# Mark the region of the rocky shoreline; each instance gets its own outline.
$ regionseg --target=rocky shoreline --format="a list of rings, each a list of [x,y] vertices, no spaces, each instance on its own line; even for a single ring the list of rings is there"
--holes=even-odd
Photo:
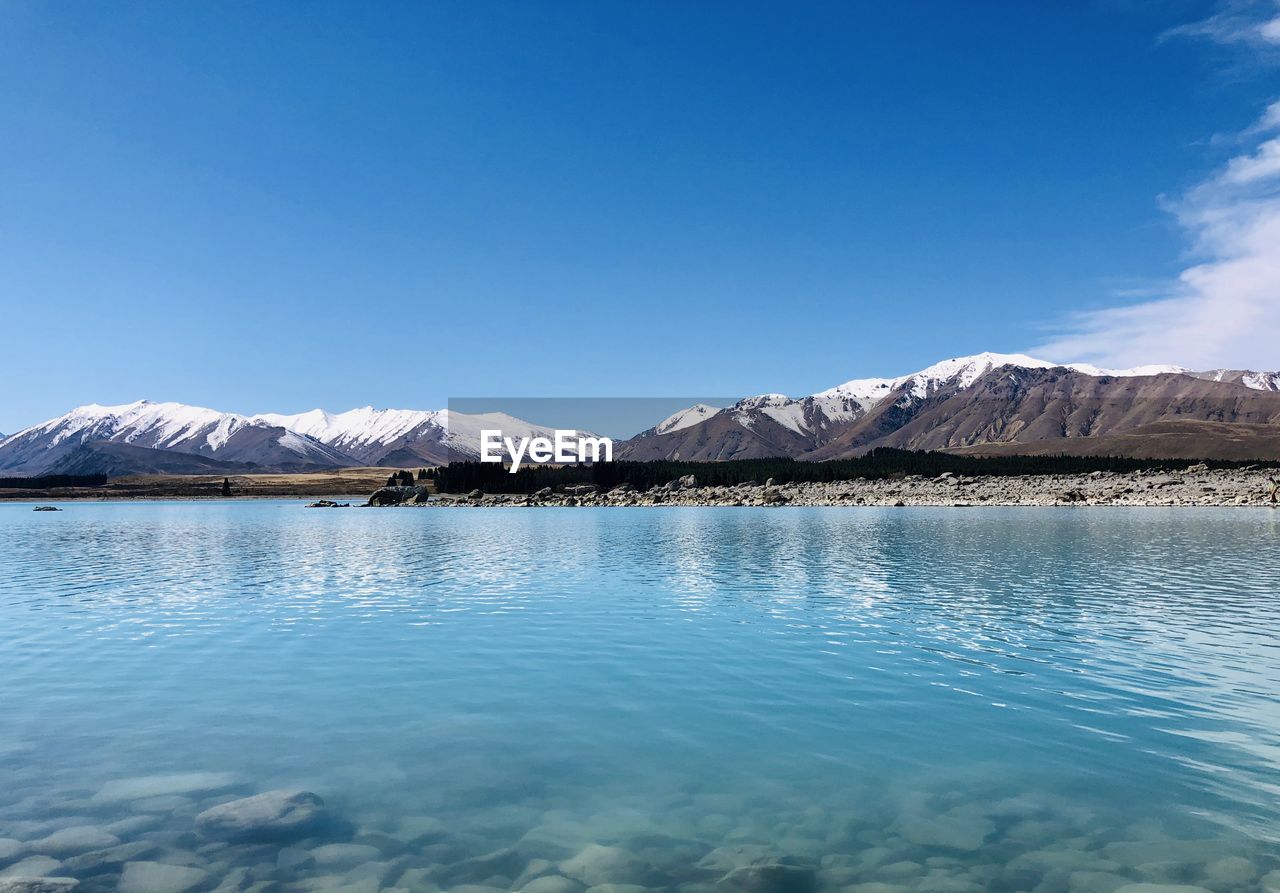
[[[824,483],[747,483],[734,486],[701,486],[693,475],[642,492],[625,485],[603,493],[591,484],[570,485],[557,492],[547,488],[535,494],[434,494],[421,487],[383,487],[371,495],[368,506],[476,507],[791,506],[1147,506],[1276,506],[1280,495],[1280,473],[1273,469],[1213,470],[1197,464],[1180,471],[1097,472],[1081,475],[967,476],[945,473],[933,479],[916,476],[875,480],[863,479]]]

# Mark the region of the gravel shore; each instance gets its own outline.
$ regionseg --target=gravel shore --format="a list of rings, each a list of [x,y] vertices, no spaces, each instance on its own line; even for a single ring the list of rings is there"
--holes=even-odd
[[[531,496],[506,494],[430,495],[409,496],[402,504],[422,507],[547,506],[850,506],[1277,506],[1279,473],[1274,469],[1210,470],[1200,465],[1179,472],[1153,471],[1130,473],[1095,472],[1084,475],[988,476],[966,477],[947,473],[935,478],[912,476],[897,479],[855,480],[827,483],[750,483],[733,486],[700,486],[688,477],[643,493],[624,487],[601,494],[589,485],[565,487],[565,492],[542,491]]]

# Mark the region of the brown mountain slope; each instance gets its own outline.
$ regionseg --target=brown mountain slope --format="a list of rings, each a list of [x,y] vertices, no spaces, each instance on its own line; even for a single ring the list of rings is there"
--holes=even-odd
[[[665,434],[641,436],[618,444],[615,450],[615,458],[633,461],[648,461],[662,459],[678,459],[688,461],[714,461],[801,455],[814,447],[812,441],[767,417],[760,420],[752,427],[743,426],[733,413],[719,413],[698,424]]]
[[[1259,460],[1280,458],[1280,429],[1274,426],[1217,423],[1183,419],[1157,422],[1141,426],[1125,433],[1042,441],[1037,443],[988,443],[947,450],[951,452],[973,455],[1039,455],[1128,456],[1137,458]]]
[[[968,388],[945,390],[922,400],[894,394],[836,438],[804,457],[813,459],[840,458],[883,446],[911,449],[962,450],[996,443],[1005,452],[1117,451],[1124,455],[1167,456],[1175,444],[1162,441],[1176,433],[1181,449],[1198,448],[1197,457],[1216,457],[1228,450],[1238,458],[1265,458],[1280,455],[1273,447],[1270,432],[1280,436],[1280,394],[1250,389],[1238,383],[1205,380],[1177,374],[1122,378],[1089,376],[1061,368],[1039,369],[1004,367],[991,371]],[[1198,427],[1160,428],[1157,424],[1173,422],[1212,423]],[[1074,442],[1109,437],[1108,449]],[[1240,449],[1262,450],[1258,455],[1238,456]]]

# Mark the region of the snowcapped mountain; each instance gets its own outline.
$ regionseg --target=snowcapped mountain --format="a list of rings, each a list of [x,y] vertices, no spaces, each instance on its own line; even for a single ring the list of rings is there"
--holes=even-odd
[[[318,409],[295,415],[263,414],[252,417],[267,424],[279,426],[315,440],[349,457],[348,465],[371,465],[404,466],[439,464],[448,460],[447,425],[446,412],[394,409],[381,410],[368,406],[334,414]]]
[[[337,414],[318,409],[294,415],[268,414],[246,416],[182,404],[141,401],[118,406],[88,405],[0,440],[0,472],[24,475],[63,473],[240,473],[248,471],[299,471],[354,466],[417,467],[480,457],[480,431],[499,428],[508,437],[554,437],[554,430],[500,413],[473,414],[364,407]]]
[[[723,409],[698,403],[676,413],[615,448],[616,459],[723,459],[780,456],[820,459],[854,455],[879,446],[925,449],[1020,451],[1108,450],[1127,455],[1259,458],[1280,457],[1280,372],[1221,369],[1197,372],[1173,365],[1107,370],[1087,364],[1058,364],[1019,354],[984,353],[945,360],[913,373],[896,377],[855,379],[802,398],[773,393],[745,398]],[[363,407],[336,414],[319,409],[292,415],[270,413],[249,416],[175,403],[137,402],[118,406],[89,405],[0,439],[0,473],[25,475],[69,473],[296,471],[362,465],[410,468],[479,456],[481,429],[496,428],[513,437],[552,437],[554,430],[507,415]]]
[[[985,353],[945,360],[904,376],[852,380],[807,397],[767,394],[746,398],[695,423],[627,442],[618,452],[628,459],[678,458],[692,460],[787,456],[820,459],[853,455],[882,445],[918,449],[971,449],[995,443],[1020,449],[1051,442],[1064,451],[1081,449],[1080,437],[1090,439],[1089,449],[1106,445],[1118,453],[1161,455],[1172,441],[1151,439],[1138,428],[1165,423],[1178,429],[1180,451],[1206,458],[1227,449],[1248,458],[1260,458],[1274,451],[1238,425],[1280,424],[1280,404],[1269,396],[1280,391],[1280,374],[1223,369],[1201,374],[1179,366],[1155,365],[1109,370],[1088,364],[1058,364],[1019,354]],[[1207,424],[1238,426],[1207,433]],[[963,406],[964,424],[957,420]]]
[[[650,430],[655,434],[664,434],[697,424],[719,411],[719,409],[706,404],[698,403],[669,416]]]
[[[554,437],[555,429],[536,424],[501,413],[466,414],[444,410],[375,409],[367,406],[335,415],[318,409],[296,415],[260,414],[252,419],[279,426],[311,438],[350,457],[350,464],[404,467],[445,463],[453,459],[479,459],[481,430],[499,429],[508,437]]]
[[[350,464],[348,457],[307,436],[261,421],[230,413],[176,403],[152,403],[146,400],[117,406],[85,405],[57,418],[13,434],[0,442],[0,470],[29,474],[58,473],[64,466],[84,464],[81,449],[94,444],[109,443],[140,449],[190,454],[234,464],[283,471],[296,471]]]

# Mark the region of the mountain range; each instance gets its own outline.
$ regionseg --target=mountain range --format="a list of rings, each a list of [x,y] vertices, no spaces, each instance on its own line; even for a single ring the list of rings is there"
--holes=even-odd
[[[709,460],[782,456],[816,460],[853,456],[881,446],[977,453],[1059,453],[1125,455],[1165,458],[1280,459],[1280,373],[1220,369],[1198,372],[1170,365],[1114,370],[1083,364],[1061,365],[1022,355],[985,354],[942,361],[918,372],[894,378],[857,379],[805,397],[767,394],[749,397],[725,407],[692,405],[615,446],[615,458]],[[500,428],[508,436],[550,436],[551,428],[498,413],[481,414],[365,407],[335,414],[318,409],[296,415],[266,414],[247,416],[180,404],[142,401],[118,406],[89,405],[0,439],[0,472],[13,475],[74,474],[300,472],[348,466],[418,467],[478,456],[481,428]]]

